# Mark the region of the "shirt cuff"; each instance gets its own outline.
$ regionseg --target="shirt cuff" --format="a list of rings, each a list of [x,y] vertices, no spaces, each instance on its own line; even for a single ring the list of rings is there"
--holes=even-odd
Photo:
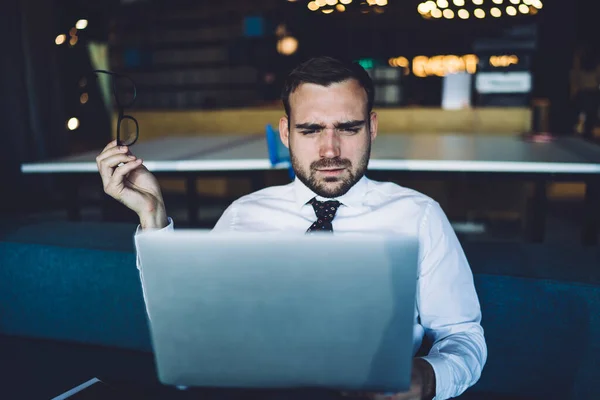
[[[433,400],[445,400],[454,397],[454,393],[455,391],[452,373],[449,369],[444,355],[438,354],[434,354],[421,357],[419,357],[430,363],[434,371],[436,388],[436,392]]]
[[[151,231],[165,231],[165,232],[174,230],[174,223],[171,217],[167,217],[168,219],[168,224],[166,227],[159,229],[154,229]],[[142,231],[141,224],[138,224],[138,225],[135,232],[135,236],[145,233],[143,229]]]

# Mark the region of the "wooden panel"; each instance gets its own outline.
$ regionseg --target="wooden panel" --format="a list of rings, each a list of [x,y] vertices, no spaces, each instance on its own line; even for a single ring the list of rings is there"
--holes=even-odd
[[[575,182],[573,183],[554,183],[549,185],[548,190],[548,198],[556,200],[579,200],[583,201],[585,194],[585,183],[579,183]]]
[[[487,133],[499,133],[514,134],[529,131],[530,127],[531,111],[527,108],[477,108],[461,110],[444,110],[437,108],[403,108],[401,109],[386,109],[378,110],[379,118],[379,130],[383,133],[401,132],[405,133],[412,132],[416,133],[423,132],[458,132]]]

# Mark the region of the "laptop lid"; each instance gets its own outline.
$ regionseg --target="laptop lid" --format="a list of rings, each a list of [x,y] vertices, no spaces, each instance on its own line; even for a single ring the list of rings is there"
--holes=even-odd
[[[266,388],[321,388],[345,390],[397,392],[409,390],[411,377],[418,241],[407,237],[217,233],[199,230],[177,230],[169,232],[158,231],[140,234],[137,238],[145,298],[159,379],[163,384],[208,387]]]

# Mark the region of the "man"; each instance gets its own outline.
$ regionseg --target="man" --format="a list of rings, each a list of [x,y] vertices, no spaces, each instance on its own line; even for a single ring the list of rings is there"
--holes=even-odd
[[[418,350],[425,335],[434,343],[427,357],[415,357],[413,365],[413,382],[410,392],[395,394],[393,399],[445,399],[457,396],[478,381],[487,357],[487,349],[480,321],[481,313],[471,271],[460,244],[439,204],[423,194],[394,184],[373,181],[365,177],[372,142],[377,136],[378,121],[376,113],[372,111],[374,92],[373,84],[366,71],[356,64],[347,64],[324,56],[307,61],[295,69],[287,79],[282,96],[286,114],[279,122],[280,138],[289,149],[296,180],[288,185],[264,189],[241,198],[231,204],[215,226],[214,231],[309,232],[326,230],[341,234],[356,232],[415,235],[419,238],[420,248],[414,335],[414,353]],[[173,221],[167,217],[160,189],[155,179],[135,156],[128,155],[128,148],[120,148],[112,141],[98,157],[97,161],[106,192],[136,212],[140,219],[140,229],[173,229]],[[383,394],[366,394],[367,398],[381,398]]]

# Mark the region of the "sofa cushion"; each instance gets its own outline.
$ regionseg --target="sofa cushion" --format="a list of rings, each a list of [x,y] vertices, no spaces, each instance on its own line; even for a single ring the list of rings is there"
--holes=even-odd
[[[0,332],[5,334],[64,340],[151,351],[146,314],[138,270],[136,269],[133,236],[135,226],[130,224],[58,222],[45,222],[16,227],[10,231],[4,230],[0,244]]]
[[[600,355],[600,343],[596,340],[600,335],[600,287],[594,285],[517,277],[475,274],[475,283],[482,307],[482,322],[488,347],[488,360],[480,380],[470,391],[477,391],[542,398],[593,398],[597,394],[597,381],[600,376],[600,365],[597,361]]]

